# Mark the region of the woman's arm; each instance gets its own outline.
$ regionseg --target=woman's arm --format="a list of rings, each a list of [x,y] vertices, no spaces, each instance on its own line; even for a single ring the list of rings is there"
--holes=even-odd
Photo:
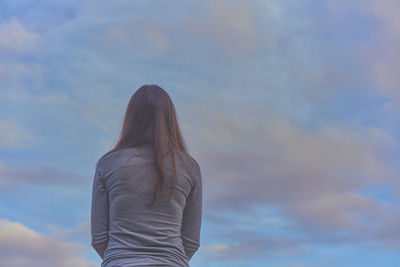
[[[196,164],[195,177],[195,183],[192,187],[192,189],[187,199],[183,214],[182,230],[181,233],[182,238],[186,256],[190,260],[195,252],[196,252],[200,245],[200,233],[202,217],[202,181],[201,177],[200,168],[198,164]]]
[[[99,168],[96,168],[95,174],[93,182],[92,192],[91,213],[91,244],[102,260],[104,257],[104,252],[107,246],[108,242],[109,218],[109,205],[107,192],[102,174],[102,170],[100,166]]]

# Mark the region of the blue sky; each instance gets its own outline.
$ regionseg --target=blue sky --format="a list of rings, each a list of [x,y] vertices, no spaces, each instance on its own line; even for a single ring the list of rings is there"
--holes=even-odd
[[[157,83],[168,92],[175,103],[181,128],[190,152],[200,163],[204,185],[204,215],[200,248],[191,261],[191,266],[230,267],[250,266],[297,267],[342,266],[395,266],[400,260],[400,146],[400,77],[397,72],[400,66],[400,23],[398,17],[399,3],[394,0],[317,1],[313,0],[261,1],[218,0],[190,1],[109,1],[1,0],[0,8],[0,190],[0,266],[99,266],[100,259],[90,246],[90,200],[95,161],[115,144],[129,98],[143,84]]]

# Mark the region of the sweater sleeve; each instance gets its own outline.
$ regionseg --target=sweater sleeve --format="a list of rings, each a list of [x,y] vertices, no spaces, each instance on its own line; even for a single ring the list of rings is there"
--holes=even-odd
[[[104,257],[104,253],[108,243],[109,217],[109,205],[107,193],[102,175],[102,171],[101,167],[96,167],[93,183],[92,191],[91,214],[91,244],[99,256],[103,259]]]
[[[187,199],[183,214],[182,230],[181,233],[182,238],[186,256],[190,260],[195,252],[196,252],[200,245],[200,233],[202,217],[202,180],[199,166],[196,162],[195,182]]]

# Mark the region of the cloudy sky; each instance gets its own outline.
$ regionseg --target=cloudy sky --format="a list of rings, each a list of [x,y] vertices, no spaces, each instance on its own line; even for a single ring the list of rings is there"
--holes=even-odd
[[[400,58],[400,3],[396,0],[342,0],[328,1],[306,0],[206,0],[198,1],[154,0],[138,1],[126,0],[112,1],[0,0],[0,266],[80,267],[99,266],[100,259],[90,246],[90,203],[94,166],[98,158],[115,144],[124,110],[132,94],[143,84],[157,83],[168,92],[175,103],[181,126],[189,151],[201,165],[204,188],[204,216],[200,248],[190,266],[231,267],[247,266],[300,267],[341,266],[393,266],[400,261],[400,77],[398,73]]]

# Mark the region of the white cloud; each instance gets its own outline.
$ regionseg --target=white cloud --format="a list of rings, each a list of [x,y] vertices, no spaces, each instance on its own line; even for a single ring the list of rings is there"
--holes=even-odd
[[[62,239],[65,240],[71,238],[85,239],[90,236],[90,221],[88,220],[84,220],[86,221],[81,221],[75,228],[71,228],[65,229],[67,228],[62,228],[52,224],[48,225],[48,228],[51,232],[51,236],[53,236],[58,239]]]
[[[0,24],[0,48],[18,52],[27,52],[35,50],[37,47],[39,38],[37,34],[33,32],[28,31],[16,18],[12,18],[11,20],[4,22]]]
[[[230,250],[230,246],[228,245],[223,245],[219,244],[221,245],[202,246],[199,249],[199,250],[209,252],[215,252],[220,253],[225,251],[229,251]]]
[[[42,65],[37,62],[29,63],[23,63],[15,61],[15,62],[12,61],[8,62],[0,63],[0,77],[8,82],[12,81],[16,82],[20,82],[24,78],[34,79],[39,80],[46,70],[45,66]],[[9,92],[1,92],[4,94],[13,94],[12,90]]]
[[[14,122],[5,121],[0,119],[0,148],[22,148],[20,147],[26,148],[43,141],[43,138],[39,136],[36,132],[32,130],[22,126]]]
[[[192,38],[201,42],[208,42],[217,48],[217,50],[224,54],[228,57],[236,60],[241,59],[249,55],[260,51],[261,47],[261,40],[262,34],[260,20],[263,16],[259,5],[251,3],[247,1],[227,1],[202,1],[197,3],[196,11],[195,15],[191,17],[182,23],[185,33],[191,34]],[[272,33],[274,25],[269,25]],[[274,6],[271,2],[269,5]]]

